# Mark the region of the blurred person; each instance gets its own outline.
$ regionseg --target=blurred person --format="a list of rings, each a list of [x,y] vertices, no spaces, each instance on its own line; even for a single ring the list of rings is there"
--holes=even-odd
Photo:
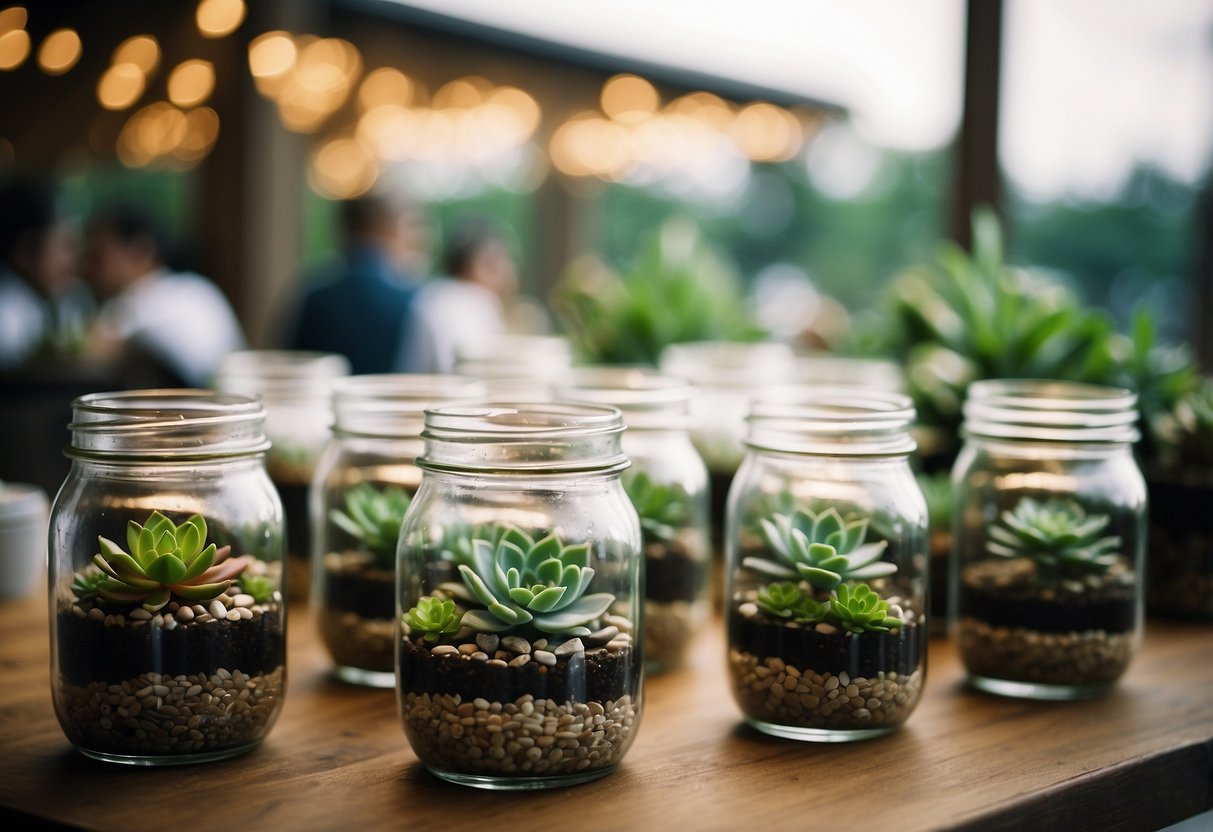
[[[92,299],[78,275],[78,250],[75,230],[58,205],[54,189],[49,185],[30,180],[10,182],[0,190],[0,367],[14,367],[39,354],[73,353],[81,341],[92,307]]]
[[[303,296],[288,345],[293,349],[337,353],[349,359],[352,374],[401,372],[401,357],[418,277],[424,270],[428,257],[429,229],[423,209],[401,193],[379,193],[341,202],[340,214],[343,236],[343,253],[340,265]]]
[[[174,272],[165,265],[163,240],[158,227],[146,213],[131,205],[106,208],[92,217],[86,232],[85,277],[100,301],[98,315],[88,339],[90,349],[104,357],[152,364],[166,386],[207,387],[221,357],[246,346],[242,329],[225,295],[211,280],[192,272]]]
[[[454,371],[457,347],[461,341],[491,337],[507,333],[506,308],[517,294],[518,286],[517,269],[503,236],[491,222],[483,218],[473,218],[461,222],[454,227],[444,248],[442,263],[444,275],[430,279],[419,289],[414,305],[403,362],[409,373],[448,373]]]

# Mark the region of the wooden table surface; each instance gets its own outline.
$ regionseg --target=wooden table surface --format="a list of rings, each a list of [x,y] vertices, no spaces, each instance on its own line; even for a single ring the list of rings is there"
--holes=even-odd
[[[70,748],[54,717],[49,694],[48,628],[44,596],[0,603],[0,817],[103,830],[490,830],[497,827],[539,830],[655,829],[660,824],[685,824],[689,830],[838,830],[1005,829],[1120,830],[1157,829],[1213,807],[1213,628],[1149,622],[1144,647],[1115,693],[1105,699],[1070,703],[1034,703],[993,697],[965,689],[953,647],[941,638],[930,645],[928,682],[923,700],[902,730],[888,737],[860,743],[821,745],[768,738],[743,726],[725,683],[720,622],[699,639],[687,669],[646,683],[646,708],[635,744],[615,774],[589,784],[533,794],[490,792],[450,785],[427,774],[415,760],[398,722],[393,691],[358,689],[333,680],[304,608],[291,612],[288,702],[263,746],[240,759],[187,767],[137,768],[90,761]]]

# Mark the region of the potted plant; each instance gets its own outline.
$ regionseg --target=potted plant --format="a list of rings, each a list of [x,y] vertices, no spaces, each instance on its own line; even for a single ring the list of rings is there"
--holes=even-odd
[[[486,524],[472,529],[455,528],[442,536],[440,556],[427,561],[435,589],[402,613],[398,665],[401,711],[406,733],[421,761],[441,776],[472,783],[495,782],[501,788],[532,788],[590,780],[612,771],[630,745],[639,716],[638,661],[633,621],[613,613],[617,600],[613,593],[591,591],[595,582],[590,542],[567,543],[551,530],[531,534],[513,525]]]
[[[1078,691],[1097,692],[1112,684],[1127,668],[1136,638],[1138,589],[1131,561],[1122,551],[1121,536],[1110,533],[1110,514],[1092,512],[1070,497],[1037,498],[1024,496],[984,528],[986,557],[965,562],[959,574],[958,621],[959,650],[968,670],[977,677],[1043,687],[1036,693],[1043,696],[1050,685],[1072,697]]]
[[[897,565],[888,559],[888,540],[866,541],[872,518],[830,506],[817,509],[799,508],[762,517],[741,541],[740,566],[759,582],[733,598],[729,616],[729,670],[735,696],[747,718],[768,732],[803,739],[806,728],[830,739],[858,739],[889,732],[905,720],[918,701],[924,679],[925,639],[923,611],[915,610],[898,587]]]
[[[55,629],[60,684],[54,686],[56,712],[70,740],[96,757],[119,759],[138,758],[169,762],[192,762],[237,754],[252,747],[266,734],[280,709],[284,688],[284,622],[281,596],[264,563],[251,556],[232,557],[230,547],[208,543],[207,521],[196,513],[178,524],[157,510],[142,523],[127,523],[125,546],[101,536],[91,564],[73,573],[70,589],[58,594]]]
[[[409,493],[399,486],[389,485],[379,487],[363,481],[344,493],[344,507],[329,510],[329,521],[343,532],[350,545],[344,550],[325,553],[322,562],[321,597],[316,601],[319,631],[337,666],[386,675],[394,674],[396,550],[402,520],[411,500]]]
[[[681,485],[656,483],[646,472],[638,470],[623,478],[625,488],[640,520],[645,567],[645,657],[647,667],[651,670],[675,666],[681,661],[695,633],[703,623],[706,604],[704,597],[709,565],[708,542],[700,524],[695,521],[691,498]]]

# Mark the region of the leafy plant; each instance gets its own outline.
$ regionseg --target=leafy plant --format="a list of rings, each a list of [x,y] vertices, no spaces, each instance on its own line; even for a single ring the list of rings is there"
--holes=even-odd
[[[1011,511],[1002,512],[1000,523],[992,524],[987,531],[987,549],[991,554],[1005,558],[1028,558],[1036,562],[1038,581],[1048,583],[1061,575],[1103,574],[1118,561],[1119,536],[1101,536],[1109,523],[1109,515],[1088,515],[1080,504],[1071,499],[1053,498],[1043,501],[1024,496]]]
[[[103,537],[98,538],[101,552],[93,557],[94,563],[104,574],[96,579],[78,574],[73,580],[73,589],[90,590],[105,601],[139,603],[149,612],[157,612],[175,598],[190,603],[211,600],[226,591],[234,578],[246,568],[249,560],[242,558],[229,559],[230,545],[217,550],[214,543],[206,545],[207,527],[204,519],[197,513],[178,526],[156,510],[142,526],[130,520],[127,529],[128,554],[115,543]]]
[[[240,577],[240,585],[245,592],[254,598],[257,603],[264,603],[272,597],[276,586],[272,579],[264,575],[253,575],[245,574]]]
[[[673,343],[704,340],[756,340],[765,334],[748,313],[738,280],[706,246],[696,231],[679,234],[686,228],[667,226],[648,240],[630,270],[621,275],[594,258],[575,261],[564,274],[553,292],[552,304],[564,328],[587,363],[656,365],[663,348]]]
[[[471,564],[457,563],[464,585],[443,585],[461,598],[484,605],[482,609],[469,609],[463,616],[463,624],[484,632],[500,632],[524,625],[544,633],[577,636],[589,635],[588,624],[603,614],[614,600],[614,595],[607,593],[585,594],[595,573],[589,565],[589,543],[566,545],[553,533],[537,541],[520,529],[511,526],[502,528],[496,540],[476,538],[471,541]]]
[[[411,500],[410,495],[398,486],[387,486],[379,490],[368,483],[359,483],[345,493],[345,512],[335,508],[328,514],[331,521],[365,546],[383,564],[394,564],[398,536],[403,519]]]
[[[461,629],[463,614],[456,606],[454,601],[425,596],[418,600],[417,605],[404,614],[404,619],[412,631],[422,633],[425,641],[436,642],[441,636],[456,633]]]
[[[916,478],[927,505],[928,510],[929,526],[932,531],[949,531],[951,523],[953,492],[950,476],[950,472],[939,472],[935,474],[917,474]]]
[[[775,559],[750,556],[743,560],[743,566],[761,574],[780,579],[799,578],[818,588],[831,589],[838,586],[845,580],[868,579],[890,575],[896,571],[896,564],[879,561],[888,541],[863,544],[870,523],[867,517],[844,519],[833,505],[816,513],[807,509],[797,509],[791,515],[777,514],[770,519],[760,518],[762,536]]]
[[[887,632],[891,629],[902,627],[902,621],[898,618],[889,616],[889,603],[880,597],[864,582],[852,586],[845,584],[838,586],[829,602],[832,616],[844,629],[857,634],[868,632]]]
[[[776,582],[766,586],[758,592],[756,603],[759,608],[771,616],[793,620],[799,623],[814,623],[824,619],[829,609],[829,605],[818,601],[808,595],[796,584],[789,582]]]
[[[688,495],[680,485],[656,483],[643,471],[637,471],[624,480],[625,489],[638,515],[645,543],[667,542],[673,539],[681,528],[687,524],[691,511]]]
[[[1213,464],[1213,378],[1206,378],[1199,386],[1179,396],[1169,409],[1156,415],[1152,428],[1156,443],[1159,448],[1158,456],[1164,463],[1174,467],[1193,470],[1208,470]]]

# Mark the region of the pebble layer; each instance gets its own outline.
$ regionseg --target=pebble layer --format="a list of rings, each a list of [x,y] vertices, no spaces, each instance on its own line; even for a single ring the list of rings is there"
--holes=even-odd
[[[270,673],[250,677],[237,670],[218,669],[215,673],[171,676],[151,672],[117,683],[94,682],[82,687],[62,679],[57,692],[56,710],[67,735],[77,745],[98,752],[126,755],[159,755],[200,754],[245,746],[260,740],[268,730],[281,704],[284,688],[284,669],[280,666]]]
[[[666,603],[646,601],[645,607],[644,654],[646,666],[655,670],[668,670],[682,664],[692,641],[707,617],[708,605],[706,601],[695,602],[677,601]]]
[[[978,619],[963,617],[959,621],[958,635],[961,658],[971,673],[996,679],[1054,685],[1080,685],[1113,681],[1123,674],[1132,656],[1135,642],[1134,633],[1110,633],[1100,630],[1051,633],[1018,627],[993,626]]]
[[[365,618],[351,611],[321,609],[318,616],[321,636],[336,664],[343,666],[379,672],[394,672],[395,621],[388,619]]]
[[[865,729],[896,726],[903,722],[918,702],[924,676],[921,668],[906,676],[893,672],[880,672],[873,678],[851,677],[846,673],[816,673],[812,669],[794,667],[778,657],[768,657],[763,660],[750,653],[729,649],[729,668],[735,696],[741,708],[748,716],[766,722],[804,728]]]
[[[492,702],[479,698],[468,701],[458,695],[407,693],[402,710],[407,736],[423,764],[455,773],[515,776],[558,776],[612,767],[620,761],[632,741],[639,714],[630,694],[609,702],[560,702],[524,695],[512,702]]]

